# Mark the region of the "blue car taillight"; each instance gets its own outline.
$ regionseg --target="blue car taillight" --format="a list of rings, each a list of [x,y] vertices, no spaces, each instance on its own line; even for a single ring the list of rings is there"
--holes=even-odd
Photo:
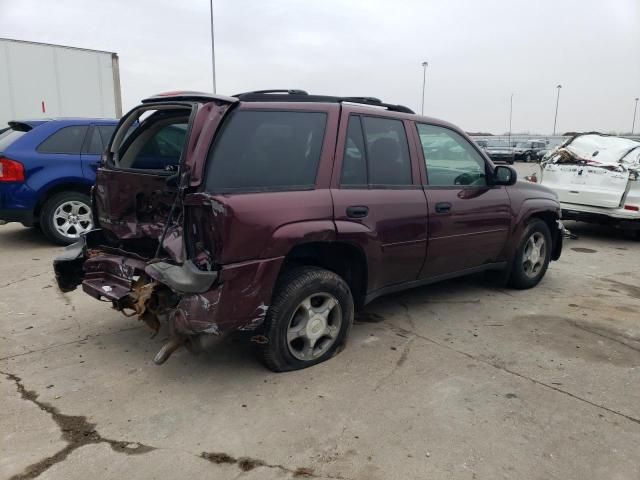
[[[14,160],[4,157],[0,157],[0,182],[24,182],[25,178],[24,173],[24,168],[23,164]]]

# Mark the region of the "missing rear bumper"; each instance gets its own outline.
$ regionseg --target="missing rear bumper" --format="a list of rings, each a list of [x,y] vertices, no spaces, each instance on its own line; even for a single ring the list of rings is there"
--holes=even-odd
[[[170,339],[157,355],[157,363],[163,363],[173,351],[185,344],[190,351],[200,351],[193,346],[209,344],[208,340],[236,330],[257,331],[265,320],[271,299],[272,289],[282,264],[283,257],[255,260],[222,266],[219,270],[203,271],[190,261],[177,265],[162,261],[153,261],[105,244],[98,231],[92,231],[77,243],[69,247],[53,262],[59,288],[66,293],[81,285],[83,291],[98,300],[110,302],[114,308],[127,316],[134,316],[143,321],[156,333],[162,324],[167,324]]]

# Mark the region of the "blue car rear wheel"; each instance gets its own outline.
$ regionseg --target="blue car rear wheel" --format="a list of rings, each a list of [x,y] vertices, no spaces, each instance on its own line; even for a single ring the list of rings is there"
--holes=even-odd
[[[77,242],[82,233],[89,231],[93,226],[90,197],[82,192],[68,191],[70,192],[60,192],[50,197],[44,204],[40,214],[39,222],[45,236],[50,240],[57,244],[66,245]]]

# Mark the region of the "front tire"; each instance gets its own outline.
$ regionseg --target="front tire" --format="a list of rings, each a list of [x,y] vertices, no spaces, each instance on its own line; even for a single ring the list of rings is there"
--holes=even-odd
[[[82,233],[90,230],[93,226],[90,197],[83,193],[71,191],[57,193],[51,196],[44,204],[41,210],[39,218],[39,222],[42,232],[50,241],[62,245],[68,245],[76,242]]]
[[[269,369],[278,372],[302,369],[326,361],[340,351],[345,342],[353,322],[354,304],[351,292],[345,281],[335,273],[316,267],[298,267],[284,273],[277,283],[275,293],[265,321],[265,335],[268,341],[261,346],[262,360]]]
[[[550,230],[545,222],[539,219],[532,219],[527,225],[523,233],[519,244],[514,256],[512,265],[511,274],[509,281],[510,286],[517,289],[527,289],[536,286],[544,276],[548,267],[550,260],[552,248],[552,242]]]

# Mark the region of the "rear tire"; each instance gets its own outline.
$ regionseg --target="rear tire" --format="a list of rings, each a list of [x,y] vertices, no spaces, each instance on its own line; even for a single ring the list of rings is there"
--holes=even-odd
[[[267,342],[260,346],[262,359],[267,367],[276,372],[292,371],[309,367],[327,360],[339,352],[343,347],[353,322],[354,312],[354,302],[348,285],[341,277],[330,271],[315,267],[297,267],[283,274],[277,283],[273,299],[265,320],[265,334]]]
[[[71,191],[57,193],[51,196],[44,204],[41,210],[39,218],[39,225],[45,237],[56,244],[67,245],[77,242],[81,233],[88,231],[93,227],[93,223],[91,213],[91,204],[90,197],[83,193]]]
[[[527,289],[536,286],[544,276],[548,267],[551,258],[552,244],[551,234],[547,225],[543,220],[537,219],[531,219],[527,225],[523,233],[513,258],[509,283],[510,286],[517,289]]]

